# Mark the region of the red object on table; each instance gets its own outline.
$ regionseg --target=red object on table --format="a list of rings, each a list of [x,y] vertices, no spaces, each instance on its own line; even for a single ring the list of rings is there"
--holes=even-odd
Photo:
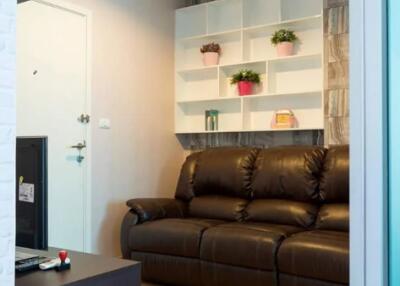
[[[60,253],[58,254],[60,259],[62,263],[65,263],[66,259],[68,256],[68,252],[64,250],[58,252]]]

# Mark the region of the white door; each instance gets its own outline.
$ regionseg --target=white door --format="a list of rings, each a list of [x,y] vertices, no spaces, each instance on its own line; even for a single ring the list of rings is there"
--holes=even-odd
[[[85,247],[85,230],[87,205],[87,151],[84,147],[80,153],[78,148],[70,147],[80,144],[84,145],[88,140],[87,136],[89,125],[78,121],[79,116],[88,114],[87,106],[88,94],[87,81],[88,61],[87,20],[83,15],[53,4],[57,2],[52,1],[29,1],[18,5],[17,16],[17,136],[48,136],[48,218],[49,246],[83,251]]]

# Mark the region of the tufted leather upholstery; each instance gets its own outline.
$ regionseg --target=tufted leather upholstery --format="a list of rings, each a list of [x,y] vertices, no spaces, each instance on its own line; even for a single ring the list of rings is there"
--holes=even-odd
[[[320,174],[325,154],[324,148],[306,147],[283,147],[266,149],[260,152],[255,165],[254,176],[252,182],[253,193],[256,199],[264,198],[285,199],[308,202],[312,202],[318,200],[318,187],[319,183],[318,178]]]
[[[323,231],[316,231],[302,232],[292,236],[284,241],[281,246],[278,254],[279,268],[280,272],[297,276],[306,277],[326,281],[346,284],[349,280],[349,268],[348,233],[343,232]]]
[[[210,149],[205,151],[198,157],[194,180],[194,191],[196,196],[211,194],[215,194],[238,197],[248,199],[251,197],[251,182],[254,165],[258,153],[258,149],[240,148],[221,148],[219,149]]]
[[[132,251],[150,252],[154,253],[167,254],[188,257],[200,257],[200,244],[203,232],[208,228],[223,223],[222,221],[198,219],[163,219],[139,225],[130,229],[130,235],[129,246]]]
[[[229,221],[242,221],[244,216],[244,211],[248,203],[248,201],[240,198],[220,196],[200,196],[202,197],[197,197],[192,200],[189,205],[189,216],[195,217],[217,219],[221,219]]]
[[[218,263],[272,271],[276,270],[275,259],[278,249],[282,240],[294,233],[302,230],[292,226],[279,225],[260,223],[232,223],[228,224],[222,224],[212,228],[207,229],[203,235],[201,246],[201,260]]]
[[[308,203],[285,200],[279,200],[271,199],[269,200],[263,199],[252,201],[245,210],[246,220],[251,221],[266,222],[287,225],[293,225],[308,228],[314,223],[318,212],[318,208],[316,205]]]
[[[237,285],[326,286],[349,285],[349,248],[348,244],[349,218],[348,202],[349,194],[348,145],[326,149],[319,147],[298,147],[283,147],[267,149],[245,148],[224,148],[212,149],[190,155],[183,166],[174,199],[138,199],[127,202],[130,209],[125,218],[121,230],[121,245],[124,257],[143,261],[143,276],[147,280],[168,285],[188,286]]]

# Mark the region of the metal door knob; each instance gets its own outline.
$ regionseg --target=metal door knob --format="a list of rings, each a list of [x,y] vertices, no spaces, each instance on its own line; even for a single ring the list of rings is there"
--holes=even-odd
[[[78,118],[78,120],[80,123],[87,124],[90,122],[90,115],[86,114],[81,114]]]

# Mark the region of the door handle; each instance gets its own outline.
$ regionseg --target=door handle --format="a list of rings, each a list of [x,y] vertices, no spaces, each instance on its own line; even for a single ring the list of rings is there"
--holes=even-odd
[[[90,121],[90,115],[86,114],[81,114],[78,118],[78,122],[85,124],[88,124]]]
[[[70,146],[70,148],[79,150],[80,151],[83,149],[87,148],[86,141],[82,142],[84,143],[79,143],[76,145]]]

